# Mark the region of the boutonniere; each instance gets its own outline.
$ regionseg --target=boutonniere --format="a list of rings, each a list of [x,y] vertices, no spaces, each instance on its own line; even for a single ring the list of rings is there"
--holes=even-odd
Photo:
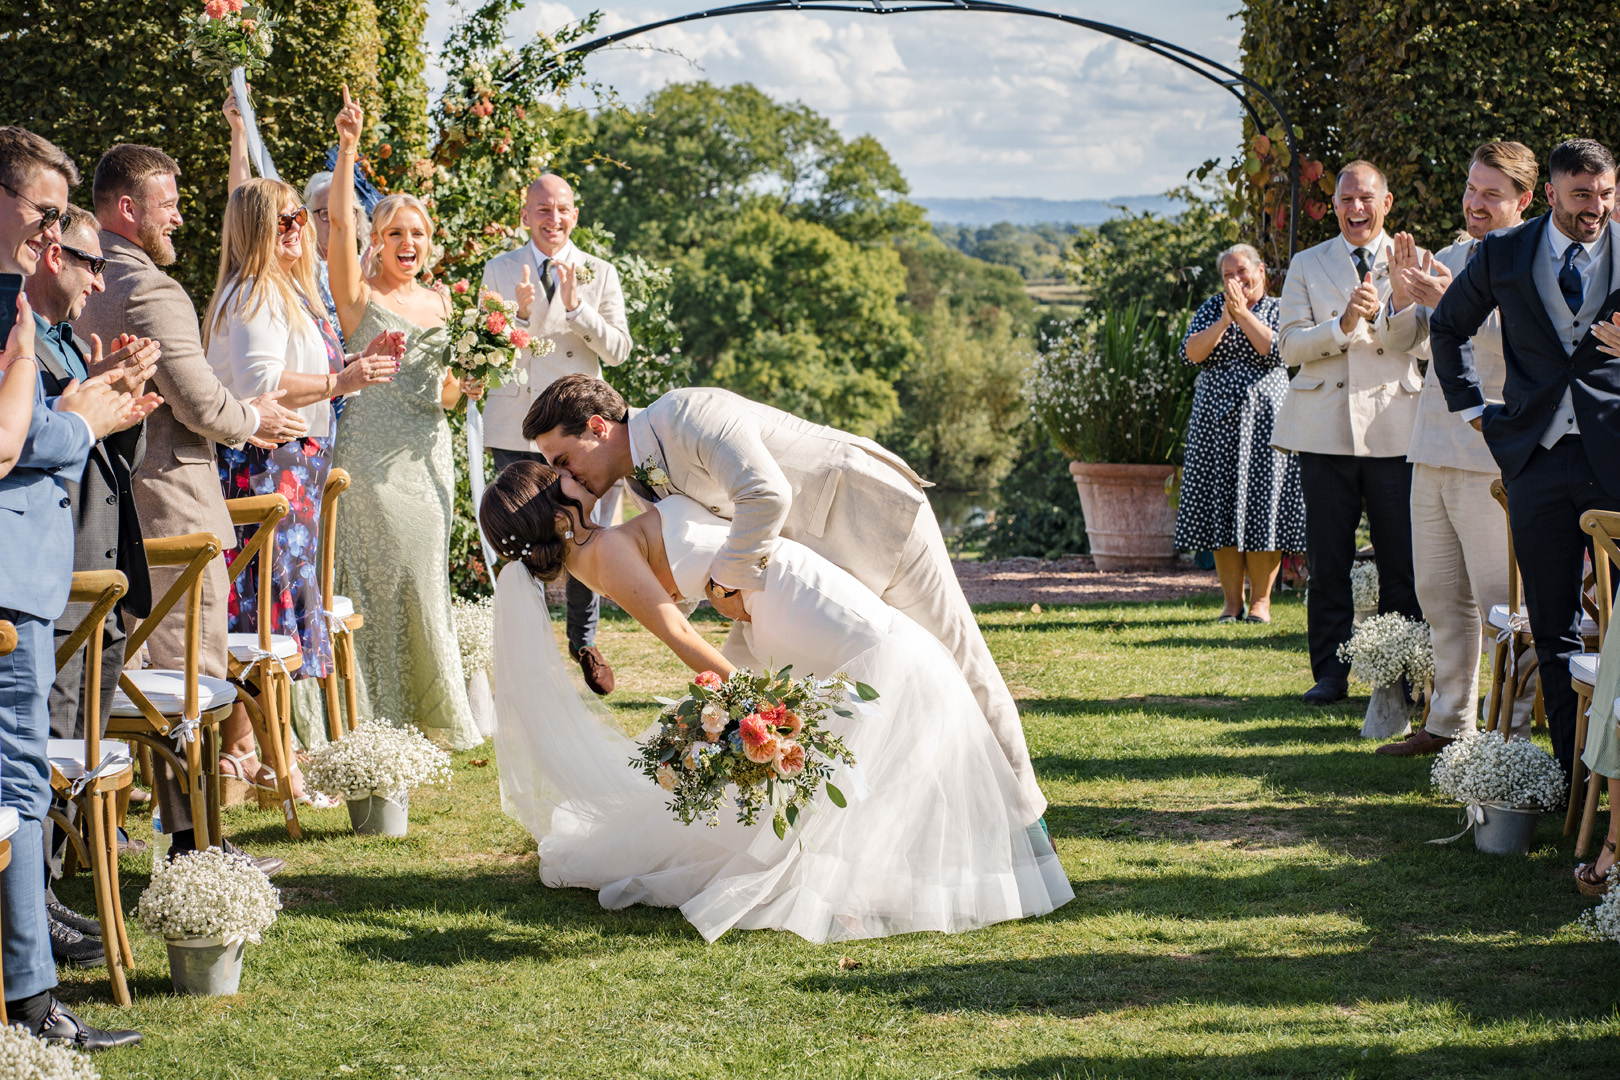
[[[667,474],[654,457],[649,455],[642,464],[634,467],[633,472],[633,477],[649,489],[655,490],[669,488],[670,480]]]
[[[589,284],[594,280],[596,273],[594,266],[590,262],[582,260],[575,269],[575,279],[578,284]]]

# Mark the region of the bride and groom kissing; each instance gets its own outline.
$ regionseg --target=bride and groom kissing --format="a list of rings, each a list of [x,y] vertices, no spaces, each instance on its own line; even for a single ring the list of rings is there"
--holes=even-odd
[[[930,930],[953,932],[1049,912],[1073,896],[1040,820],[1046,804],[1034,776],[1018,712],[958,584],[920,476],[876,442],[806,421],[717,388],[681,388],[635,410],[599,378],[570,374],[536,397],[522,429],[547,460],[510,464],[486,491],[479,513],[485,534],[508,564],[500,573],[495,602],[497,743],[505,808],[535,834],[545,884],[595,888],[608,909],[642,903],[677,907],[709,941],[733,927],[788,929],[817,942]],[[566,571],[652,631],[694,672],[792,667],[797,675],[847,673],[881,690],[879,705],[838,723],[859,764],[847,809],[819,805],[782,839],[766,826],[683,827],[663,808],[664,792],[628,766],[635,747],[601,706],[575,689],[554,643],[541,586]],[[591,522],[596,502],[623,479],[645,511],[623,525],[604,529]],[[734,626],[719,650],[688,623],[683,608],[706,597]]]

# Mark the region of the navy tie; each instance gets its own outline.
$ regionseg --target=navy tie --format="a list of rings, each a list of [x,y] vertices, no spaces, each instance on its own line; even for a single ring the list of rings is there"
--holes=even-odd
[[[550,273],[554,260],[548,257],[543,260],[540,270],[540,280],[544,293],[549,304],[554,297],[557,286],[551,277]]]
[[[1354,250],[1354,258],[1359,284],[1365,281],[1366,276],[1371,272],[1370,251],[1364,247],[1359,247]]]
[[[1558,284],[1571,313],[1578,313],[1584,301],[1582,277],[1574,265],[1574,260],[1582,248],[1581,244],[1572,241],[1565,251],[1562,264],[1558,274]]]

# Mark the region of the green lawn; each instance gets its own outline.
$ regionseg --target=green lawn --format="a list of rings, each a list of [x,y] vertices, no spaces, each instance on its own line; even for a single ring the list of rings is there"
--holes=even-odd
[[[100,974],[71,974],[62,994],[95,1021],[143,1029],[145,1047],[100,1057],[104,1077],[783,1077],[1611,1077],[1620,1071],[1620,947],[1585,942],[1569,925],[1587,904],[1570,883],[1571,847],[1545,819],[1529,859],[1482,857],[1467,840],[1443,849],[1422,842],[1457,831],[1457,811],[1428,794],[1428,761],[1380,758],[1357,735],[1365,697],[1322,711],[1298,703],[1308,683],[1301,607],[1280,602],[1274,626],[1213,626],[1216,599],[1187,603],[981,610],[990,643],[1024,709],[1031,748],[1051,804],[1047,820],[1078,897],[1050,917],[954,937],[917,936],[823,947],[769,932],[736,932],[708,946],[671,910],[601,911],[592,893],[541,888],[531,838],[501,813],[489,749],[457,755],[454,785],[414,795],[407,841],[353,838],[343,810],[303,815],[308,840],[289,844],[269,813],[233,811],[227,824],[243,847],[285,857],[282,918],[249,954],[241,995],[223,1000],[172,997],[162,945],[135,928],[134,1008],[113,1010]],[[635,726],[652,719],[652,694],[675,690],[683,677],[650,636],[619,619],[605,622],[600,644],[620,675],[613,702]],[[145,859],[124,860],[126,910],[147,880]],[[88,908],[84,878],[61,891]]]

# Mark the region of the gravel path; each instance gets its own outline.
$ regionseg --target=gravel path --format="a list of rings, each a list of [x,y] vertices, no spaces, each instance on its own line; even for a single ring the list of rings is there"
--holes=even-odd
[[[1032,558],[1017,558],[995,561],[960,561],[953,563],[969,603],[994,603],[998,602],[1058,604],[1173,600],[1218,591],[1219,584],[1213,571],[1199,570],[1188,564],[1164,572],[1099,572],[1090,557],[1080,557],[1051,561]]]

